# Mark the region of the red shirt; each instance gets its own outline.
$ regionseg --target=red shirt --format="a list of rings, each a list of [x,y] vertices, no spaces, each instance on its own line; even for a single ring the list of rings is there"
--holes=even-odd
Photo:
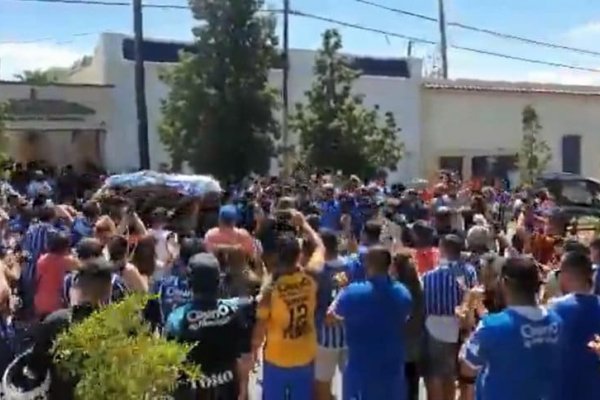
[[[34,301],[35,309],[37,316],[44,316],[57,310],[63,308],[62,298],[61,294],[62,290],[64,277],[67,271],[68,263],[66,255],[59,255],[50,253],[46,253],[40,257],[37,262],[36,279],[36,291]]]
[[[438,264],[439,260],[439,250],[434,247],[428,247],[426,248],[420,248],[414,250],[414,258],[419,275],[422,275],[431,270]]]

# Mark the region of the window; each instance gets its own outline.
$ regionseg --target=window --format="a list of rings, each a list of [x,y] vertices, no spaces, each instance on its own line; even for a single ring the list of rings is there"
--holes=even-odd
[[[581,174],[581,136],[577,135],[565,135],[562,139],[562,144],[561,148],[562,152],[562,171],[575,174]]]
[[[462,177],[463,157],[439,157],[439,168],[442,170],[446,170],[455,172]]]
[[[562,195],[564,199],[571,203],[580,204],[591,205],[593,200],[593,195],[590,190],[585,180],[564,181],[562,188]]]

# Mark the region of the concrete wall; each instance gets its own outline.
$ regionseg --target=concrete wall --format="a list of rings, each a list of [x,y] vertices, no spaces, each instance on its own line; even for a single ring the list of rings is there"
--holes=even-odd
[[[30,99],[33,91],[38,100],[56,100],[77,103],[95,110],[95,114],[66,116],[70,119],[61,119],[59,115],[36,115],[31,118],[22,118],[12,121],[6,121],[8,140],[7,147],[8,153],[19,161],[29,161],[33,158],[42,158],[58,166],[63,166],[69,163],[81,165],[86,160],[106,165],[107,161],[101,158],[104,137],[115,137],[116,133],[112,130],[115,125],[112,118],[114,101],[112,87],[108,86],[93,85],[57,84],[45,86],[38,86],[15,82],[5,82],[0,82],[0,103],[10,100]],[[73,131],[79,131],[79,134],[73,135]],[[97,131],[106,132],[96,134]],[[101,139],[96,140],[96,135]]]
[[[463,176],[470,177],[471,160],[473,156],[516,154],[519,150],[522,136],[521,115],[523,108],[529,105],[533,106],[538,114],[543,127],[542,134],[552,150],[553,157],[548,170],[555,171],[562,171],[562,139],[564,135],[580,135],[582,152],[581,171],[584,176],[600,177],[600,162],[597,155],[597,150],[600,146],[600,88],[573,88],[557,85],[545,85],[543,90],[530,85],[521,92],[496,90],[457,90],[449,88],[435,89],[424,87],[422,97],[422,161],[421,168],[425,176],[429,176],[438,168],[439,156],[464,156],[463,169]],[[502,83],[501,88],[512,90],[520,84]],[[480,82],[475,85],[494,86],[491,82],[484,85]]]

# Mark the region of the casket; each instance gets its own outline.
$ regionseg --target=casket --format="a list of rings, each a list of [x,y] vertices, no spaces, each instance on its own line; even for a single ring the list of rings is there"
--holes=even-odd
[[[200,209],[218,206],[222,190],[219,182],[211,176],[161,173],[153,171],[141,171],[139,172],[113,175],[106,179],[103,185],[96,193],[93,198],[103,206],[120,206],[125,201],[132,203],[142,218],[157,207],[163,207],[169,210],[185,219],[194,214]]]

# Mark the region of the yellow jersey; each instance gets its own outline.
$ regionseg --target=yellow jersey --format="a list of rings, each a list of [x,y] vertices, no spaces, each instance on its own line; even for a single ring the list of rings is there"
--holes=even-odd
[[[315,323],[315,314],[317,299],[317,284],[313,277],[301,270],[293,273],[277,277],[272,284],[272,290],[270,294],[270,301],[258,308],[257,316],[266,323],[266,343],[264,353],[264,360],[278,367],[293,367],[307,365],[315,360],[317,349],[317,343]]]

